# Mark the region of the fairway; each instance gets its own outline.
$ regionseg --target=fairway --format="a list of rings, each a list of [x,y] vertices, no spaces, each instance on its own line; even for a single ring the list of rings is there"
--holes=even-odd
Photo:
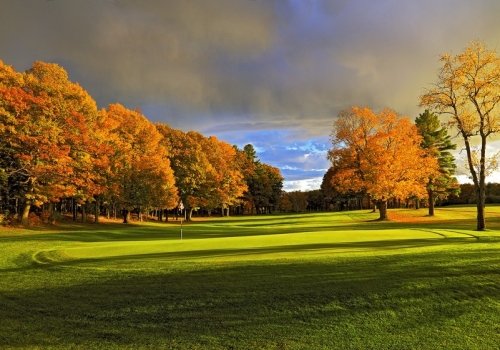
[[[498,348],[500,338],[500,207],[487,207],[487,232],[474,231],[475,208],[468,206],[437,208],[435,217],[427,217],[425,210],[395,209],[389,211],[390,222],[375,221],[379,214],[366,211],[201,218],[181,226],[179,221],[121,224],[116,223],[90,224],[63,223],[51,228],[23,229],[0,228],[0,287],[0,348],[77,348],[262,349],[377,349]]]

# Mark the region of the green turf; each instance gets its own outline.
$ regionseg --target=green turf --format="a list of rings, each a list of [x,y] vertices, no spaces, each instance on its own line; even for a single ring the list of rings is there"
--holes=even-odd
[[[487,232],[473,231],[475,212],[474,207],[437,208],[435,219],[427,217],[424,210],[389,210],[390,222],[376,222],[377,214],[365,211],[203,219],[183,226],[183,241],[180,240],[180,223],[111,224],[87,225],[63,224],[53,229],[0,229],[0,348],[69,348],[272,349],[496,349],[500,343],[500,207],[487,207]]]

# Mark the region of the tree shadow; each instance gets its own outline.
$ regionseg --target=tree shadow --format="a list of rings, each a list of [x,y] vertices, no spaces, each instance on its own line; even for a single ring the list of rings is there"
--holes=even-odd
[[[292,347],[307,348],[315,338],[320,337],[325,348],[351,348],[361,329],[370,348],[387,348],[390,343],[398,341],[399,348],[412,348],[419,339],[428,349],[439,347],[439,339],[434,331],[438,327],[442,336],[451,331],[454,338],[445,338],[449,347],[459,347],[467,341],[468,346],[496,344],[500,341],[498,333],[482,334],[474,344],[474,336],[496,311],[487,312],[487,304],[500,302],[499,274],[500,260],[497,249],[484,245],[484,249],[456,251],[445,254],[441,252],[366,257],[355,259],[328,259],[293,262],[283,261],[228,264],[206,264],[166,266],[140,270],[108,270],[101,268],[76,268],[75,262],[42,270],[6,273],[2,283],[0,344],[7,347],[116,348],[162,347],[167,348],[274,348],[277,342],[292,342]],[[389,242],[350,244],[349,247],[397,247],[401,242]],[[473,314],[477,330],[463,322],[467,314]],[[303,245],[302,250],[326,248],[320,245]],[[413,341],[399,336],[408,333],[415,334]],[[9,288],[4,283],[18,281]],[[484,307],[483,314],[477,311],[478,306]],[[278,252],[287,247],[274,247]],[[427,242],[412,242],[416,245]]]

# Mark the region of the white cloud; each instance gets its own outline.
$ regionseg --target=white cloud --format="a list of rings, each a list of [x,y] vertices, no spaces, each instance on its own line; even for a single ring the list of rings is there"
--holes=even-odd
[[[286,181],[284,183],[284,187],[283,189],[288,192],[295,191],[306,191],[318,189],[320,188],[322,181],[322,177],[318,177],[314,178],[306,179],[302,180]]]

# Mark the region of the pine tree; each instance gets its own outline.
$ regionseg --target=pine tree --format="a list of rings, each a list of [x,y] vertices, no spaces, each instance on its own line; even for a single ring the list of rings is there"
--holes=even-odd
[[[451,138],[448,134],[446,128],[441,127],[438,115],[427,110],[416,118],[415,123],[422,137],[421,147],[429,151],[438,160],[439,168],[439,175],[431,175],[428,180],[427,187],[429,206],[429,216],[434,216],[434,203],[437,198],[446,198],[449,194],[458,192],[460,188],[456,178],[454,177],[456,166],[454,157],[450,151],[456,149],[456,144],[451,143]]]

